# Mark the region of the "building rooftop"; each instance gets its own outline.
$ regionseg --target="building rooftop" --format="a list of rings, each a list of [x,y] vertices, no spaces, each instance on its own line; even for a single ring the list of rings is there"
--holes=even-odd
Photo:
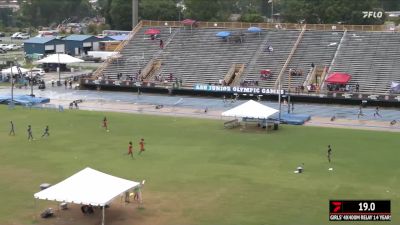
[[[92,37],[94,36],[92,35],[71,35],[67,37],[62,40],[73,41],[83,41]]]
[[[40,44],[44,44],[57,38],[54,37],[34,37],[29,39],[25,41],[23,42],[25,43]]]

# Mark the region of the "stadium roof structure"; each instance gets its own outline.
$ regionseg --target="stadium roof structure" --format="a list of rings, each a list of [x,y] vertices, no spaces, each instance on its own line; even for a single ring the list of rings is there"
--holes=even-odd
[[[48,200],[53,201],[86,205],[99,206],[103,208],[103,215],[102,224],[104,225],[104,207],[117,197],[129,190],[141,184],[140,183],[113,176],[87,167],[68,178],[46,189],[34,194],[34,199]]]
[[[246,118],[261,119],[267,119],[279,111],[273,108],[264,105],[253,100],[250,100],[245,103],[242,104],[222,113],[221,115],[223,116],[234,117]]]

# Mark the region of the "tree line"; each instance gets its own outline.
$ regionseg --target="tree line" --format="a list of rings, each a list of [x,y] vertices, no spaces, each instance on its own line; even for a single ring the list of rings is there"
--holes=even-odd
[[[395,0],[139,0],[139,18],[150,20],[181,20],[185,18],[190,18],[201,21],[227,21],[232,14],[240,14],[240,21],[247,22],[263,22],[273,14],[275,18],[279,18],[281,22],[300,23],[319,23],[369,24],[380,24],[384,23],[385,18],[363,18],[363,11],[391,11],[400,10],[400,0]],[[108,24],[114,29],[131,30],[132,0],[98,0],[96,5],[91,5],[88,0],[18,0],[21,8],[16,14],[7,9],[0,9],[0,26],[48,26],[52,24],[58,24],[64,21],[78,21],[83,18],[98,15],[105,17]]]

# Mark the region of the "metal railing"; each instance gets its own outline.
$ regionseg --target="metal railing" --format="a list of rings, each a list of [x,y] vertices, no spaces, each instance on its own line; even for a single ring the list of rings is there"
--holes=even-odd
[[[389,26],[385,25],[358,25],[336,24],[306,24],[284,23],[256,23],[234,22],[206,22],[198,21],[196,23],[196,27],[203,28],[226,28],[239,29],[248,28],[252,26],[256,26],[265,29],[278,29],[301,30],[305,26],[307,30],[311,30],[330,31],[334,30],[338,31],[342,31],[346,30],[351,31],[390,31]],[[179,21],[163,21],[141,20],[143,26],[158,26],[181,27],[185,26]]]

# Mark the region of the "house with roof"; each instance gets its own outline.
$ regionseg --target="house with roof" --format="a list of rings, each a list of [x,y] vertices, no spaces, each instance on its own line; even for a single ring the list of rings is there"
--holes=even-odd
[[[29,55],[34,54],[44,54],[42,55],[48,54],[61,53],[65,53],[65,45],[64,41],[55,37],[34,37],[24,41],[24,48],[25,54]]]
[[[103,38],[101,38],[91,35],[71,35],[63,39],[65,43],[66,47],[66,53],[73,56],[76,56],[84,54],[87,55],[88,51],[98,51],[99,49],[99,42],[103,40]]]

